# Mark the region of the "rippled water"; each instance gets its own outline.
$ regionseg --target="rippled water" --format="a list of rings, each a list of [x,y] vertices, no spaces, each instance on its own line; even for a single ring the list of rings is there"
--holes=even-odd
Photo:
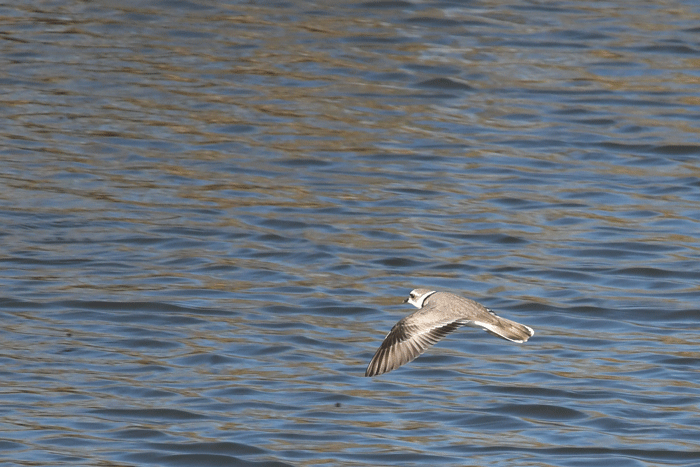
[[[48,2],[18,2],[0,7],[0,175],[0,322],[0,462],[4,465],[168,465],[305,466],[446,465],[617,466],[700,465],[699,399],[700,193],[699,6],[694,2],[289,2],[196,3],[184,2]],[[415,361],[380,378],[363,378],[367,363],[391,325],[413,309],[400,305],[410,289],[420,286],[457,291],[537,330],[530,342],[518,346],[466,327]]]

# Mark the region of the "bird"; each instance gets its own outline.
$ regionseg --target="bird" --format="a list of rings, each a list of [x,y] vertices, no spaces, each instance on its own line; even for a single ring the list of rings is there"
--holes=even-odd
[[[527,326],[498,316],[491,310],[477,302],[452,293],[418,288],[411,291],[408,298],[402,302],[414,305],[418,310],[398,321],[389,332],[369,363],[365,373],[365,377],[374,377],[394,370],[407,363],[411,362],[440,340],[460,327],[465,325],[480,328],[496,336],[512,342],[523,343],[534,335],[534,330]]]

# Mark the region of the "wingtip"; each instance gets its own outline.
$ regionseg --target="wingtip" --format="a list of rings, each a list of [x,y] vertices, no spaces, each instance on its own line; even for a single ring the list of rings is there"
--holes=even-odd
[[[372,377],[377,375],[378,374],[376,370],[377,369],[372,368],[372,364],[375,363],[372,361],[367,368],[364,375],[366,377]]]

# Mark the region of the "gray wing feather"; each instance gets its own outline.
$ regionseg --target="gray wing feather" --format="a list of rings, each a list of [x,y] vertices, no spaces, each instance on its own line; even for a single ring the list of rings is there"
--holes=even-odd
[[[445,323],[437,323],[433,325],[419,326],[407,323],[412,315],[398,322],[387,335],[367,367],[365,376],[376,376],[393,370],[415,359],[444,337],[464,324],[460,321],[453,321]]]

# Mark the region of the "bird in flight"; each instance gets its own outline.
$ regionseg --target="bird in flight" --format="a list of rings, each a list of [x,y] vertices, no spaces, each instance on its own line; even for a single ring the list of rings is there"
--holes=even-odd
[[[517,343],[525,343],[535,332],[529,327],[496,315],[493,311],[474,301],[451,293],[419,288],[411,291],[409,297],[403,302],[413,304],[418,310],[400,320],[390,331],[374,355],[367,368],[365,376],[372,377],[386,373],[412,361],[444,337],[462,326],[470,326],[480,328],[498,337]]]

